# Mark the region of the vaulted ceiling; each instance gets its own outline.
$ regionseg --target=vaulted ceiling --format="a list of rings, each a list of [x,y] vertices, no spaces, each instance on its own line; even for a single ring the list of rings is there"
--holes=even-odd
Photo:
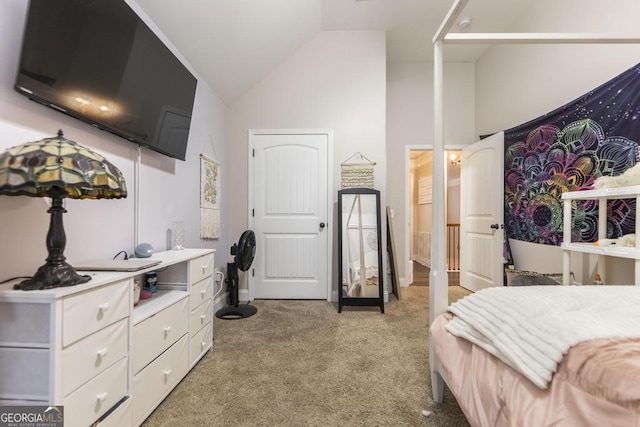
[[[296,50],[321,30],[385,30],[387,35],[387,62],[426,62],[432,60],[432,38],[452,4],[453,0],[135,0],[145,11],[226,104],[231,105],[238,97],[272,71]],[[497,32],[506,30],[533,0],[470,0],[462,15],[472,19],[470,30],[474,32]],[[487,47],[479,46],[456,46],[447,49],[445,61],[474,61]]]

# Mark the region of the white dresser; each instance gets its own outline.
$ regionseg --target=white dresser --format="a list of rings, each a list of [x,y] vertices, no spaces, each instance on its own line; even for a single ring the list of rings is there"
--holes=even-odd
[[[214,250],[186,249],[154,254],[150,259],[163,261],[159,265],[135,272],[83,272],[93,277],[87,284],[41,291],[14,291],[11,283],[0,286],[0,405],[51,404],[64,406],[65,427],[98,425],[123,427],[141,424],[144,420],[212,346],[213,288]],[[158,291],[150,298],[133,307],[133,281],[154,270],[158,277]]]

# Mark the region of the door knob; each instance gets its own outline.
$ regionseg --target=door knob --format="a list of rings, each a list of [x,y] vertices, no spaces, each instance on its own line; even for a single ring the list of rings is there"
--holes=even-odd
[[[322,222],[319,224],[320,228],[324,228],[325,226],[325,224],[326,223]]]
[[[496,229],[499,229],[499,224],[492,224],[491,223],[490,228],[498,230]]]

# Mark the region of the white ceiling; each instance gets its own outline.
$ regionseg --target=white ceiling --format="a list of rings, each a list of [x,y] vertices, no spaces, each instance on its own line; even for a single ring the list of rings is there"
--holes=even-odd
[[[381,29],[387,31],[387,62],[426,62],[432,59],[432,38],[454,0],[135,0],[228,106],[238,97],[272,71],[297,49],[322,30],[364,30]],[[498,32],[507,30],[532,0],[471,0],[461,15],[473,19],[470,32]],[[446,61],[475,61],[486,47],[478,46],[452,46],[446,50]]]

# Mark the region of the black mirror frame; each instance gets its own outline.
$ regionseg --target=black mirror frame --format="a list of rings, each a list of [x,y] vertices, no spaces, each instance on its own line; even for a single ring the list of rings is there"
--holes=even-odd
[[[337,205],[338,221],[338,310],[339,314],[344,306],[379,306],[381,313],[384,313],[384,267],[382,261],[382,245],[381,222],[380,191],[367,188],[350,188],[338,190],[338,201]],[[344,278],[343,243],[345,236],[343,236],[343,222],[342,209],[343,205],[342,201],[344,195],[375,195],[376,201],[376,222],[377,244],[378,268],[378,287],[379,293],[378,297],[351,297],[344,295],[342,282]]]

